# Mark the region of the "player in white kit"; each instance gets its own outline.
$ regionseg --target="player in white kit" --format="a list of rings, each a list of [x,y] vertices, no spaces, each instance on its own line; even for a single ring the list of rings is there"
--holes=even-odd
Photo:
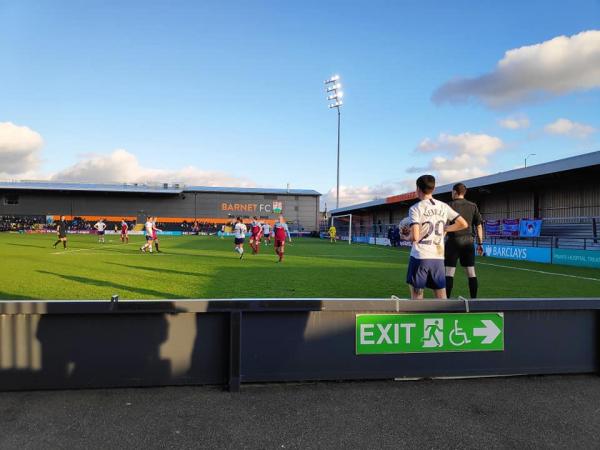
[[[102,218],[93,227],[97,230],[98,240],[99,243],[104,243],[105,241],[105,231],[107,227],[107,226]]]
[[[248,230],[246,225],[242,221],[241,217],[237,217],[236,223],[234,227],[234,242],[235,246],[234,250],[240,254],[240,259],[242,259],[244,255],[244,250],[243,245],[244,247],[245,236]]]
[[[411,299],[423,299],[424,288],[433,289],[436,299],[446,299],[446,287],[444,257],[444,241],[445,233],[462,230],[468,226],[467,222],[455,211],[446,204],[433,198],[432,194],[435,188],[435,178],[431,175],[423,175],[417,179],[417,195],[420,201],[412,206],[409,210],[410,228],[410,239],[412,244],[406,282],[410,285]],[[446,225],[453,221],[453,225]]]
[[[151,217],[147,217],[144,226],[146,243],[139,249],[143,252],[146,252],[147,250],[151,253],[153,253],[153,244],[154,228],[154,224],[152,221]]]
[[[262,232],[264,240],[264,244],[267,245],[271,242],[271,225],[265,222],[262,226]]]

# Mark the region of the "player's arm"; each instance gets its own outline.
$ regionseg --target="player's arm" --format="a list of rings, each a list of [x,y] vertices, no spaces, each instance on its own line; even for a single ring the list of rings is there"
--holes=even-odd
[[[484,254],[483,247],[483,226],[480,224],[476,226],[477,242],[477,252],[480,256]]]
[[[419,242],[421,238],[420,233],[420,214],[419,210],[415,207],[411,207],[409,210],[409,220],[410,218],[409,232],[405,239],[411,242]]]
[[[457,216],[454,220],[452,224],[444,226],[445,233],[459,231],[467,228],[468,227],[468,223],[463,217],[459,216]]]
[[[414,223],[410,225],[409,230],[409,234],[407,240],[413,242],[417,242],[421,239],[420,232],[420,224],[418,223]]]
[[[291,243],[292,241],[290,231],[289,233],[289,229],[286,223],[284,226],[285,227],[285,231],[288,237],[288,241]]]
[[[477,240],[478,245],[481,245],[483,242],[483,228],[482,224],[478,224],[476,228]]]
[[[477,252],[480,256],[484,254],[482,243],[483,245],[483,219],[476,205],[473,218],[473,224],[475,225],[476,233]]]

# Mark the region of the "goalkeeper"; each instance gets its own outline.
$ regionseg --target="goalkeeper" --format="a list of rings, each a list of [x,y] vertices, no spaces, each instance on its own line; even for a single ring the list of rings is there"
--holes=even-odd
[[[335,243],[336,241],[336,235],[337,231],[335,225],[334,227],[333,222],[328,231],[331,243]]]

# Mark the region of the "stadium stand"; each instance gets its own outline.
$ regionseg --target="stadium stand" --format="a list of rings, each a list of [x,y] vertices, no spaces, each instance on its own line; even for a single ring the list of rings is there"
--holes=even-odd
[[[600,166],[600,150],[568,158],[463,181],[469,189],[467,198],[477,203],[485,220],[493,220],[534,218],[543,220],[540,238],[499,237],[490,238],[493,243],[509,245],[595,250],[600,249],[598,223],[600,219],[600,183],[597,176]],[[335,221],[341,239],[347,239],[349,232],[349,215],[352,215],[352,241],[359,242],[388,244],[390,233],[407,214],[409,208],[416,200],[414,191],[332,210],[330,219],[322,223],[320,229],[323,236],[331,221]],[[450,201],[453,183],[436,187],[436,197],[443,201]]]

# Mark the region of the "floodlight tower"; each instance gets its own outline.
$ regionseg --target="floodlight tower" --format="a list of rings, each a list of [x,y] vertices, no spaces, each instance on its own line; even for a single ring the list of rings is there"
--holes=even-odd
[[[344,94],[341,90],[342,86],[340,82],[340,75],[335,75],[324,81],[326,91],[328,95],[326,100],[334,102],[328,105],[329,109],[337,109],[337,178],[336,187],[336,208],[339,208],[339,194],[340,172],[340,125],[341,119],[340,108],[343,104],[342,99]]]

